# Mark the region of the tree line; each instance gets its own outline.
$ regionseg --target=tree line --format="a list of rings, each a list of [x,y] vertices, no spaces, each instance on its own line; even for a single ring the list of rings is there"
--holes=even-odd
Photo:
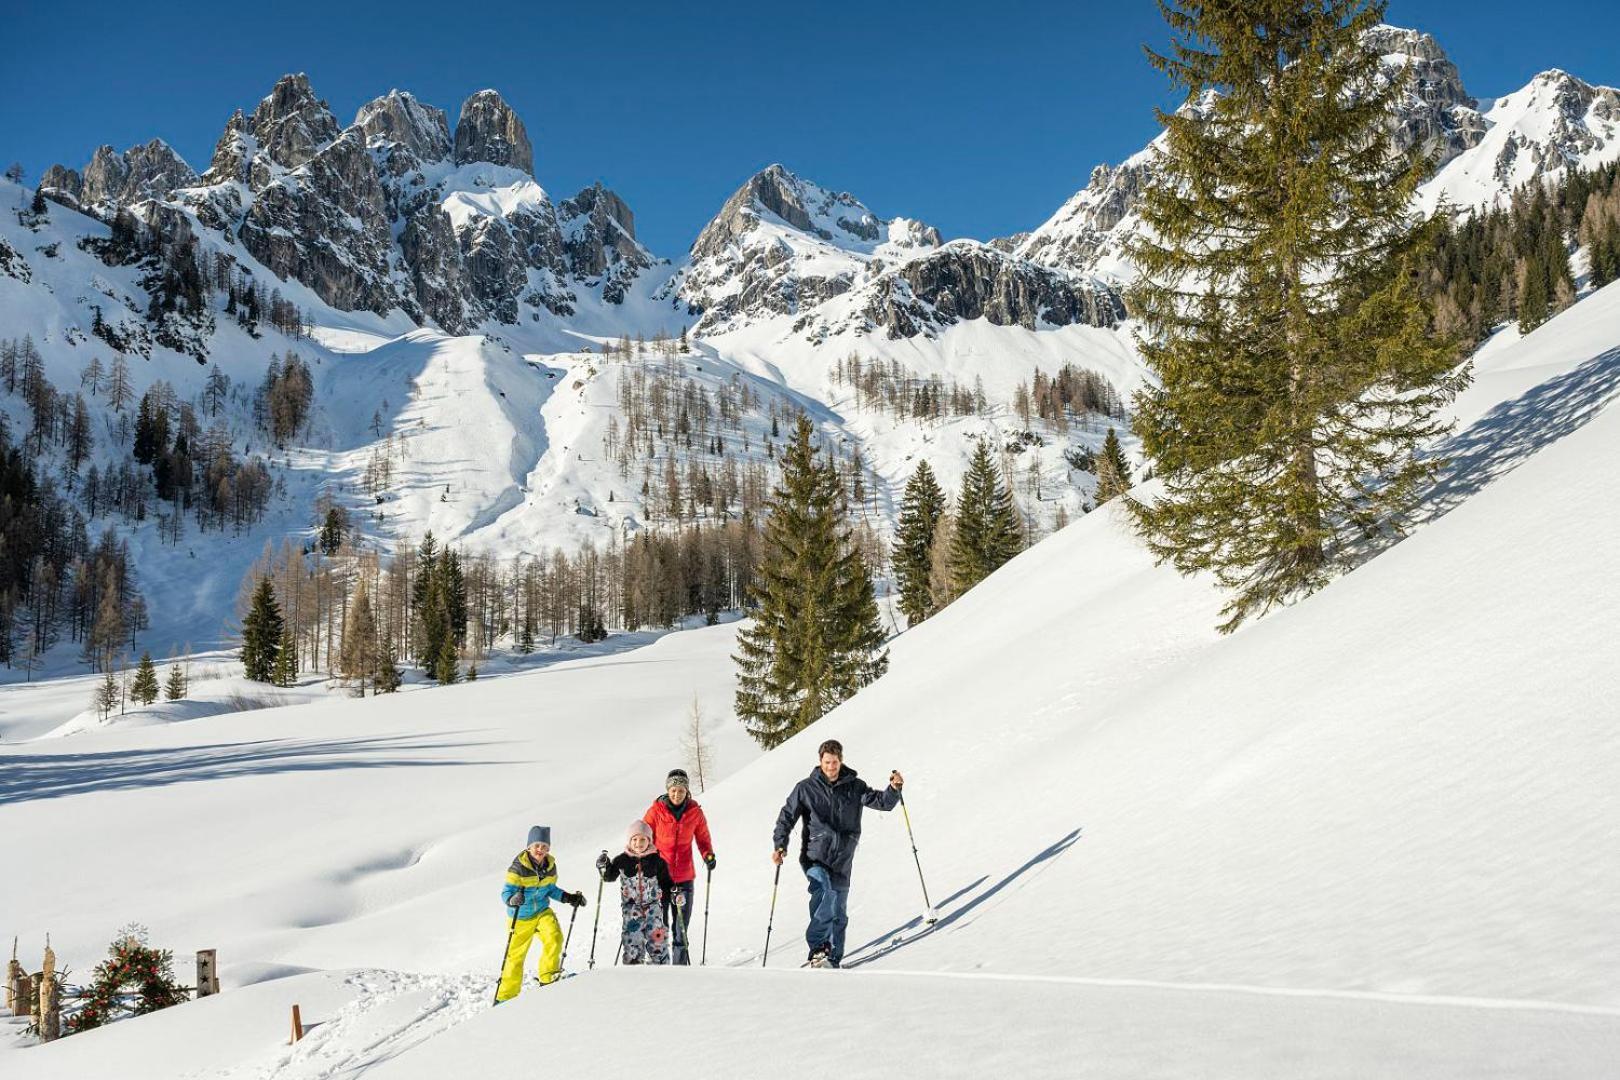
[[[389,556],[359,547],[334,506],[320,516],[318,542],[304,547],[286,540],[278,551],[268,548],[243,579],[240,603],[242,658],[250,679],[289,686],[301,670],[325,670],[359,687],[381,692],[397,687],[402,670],[413,667],[441,684],[473,677],[499,644],[524,655],[568,636],[587,643],[603,639],[610,628],[626,631],[668,627],[695,615],[710,623],[746,602],[759,547],[758,526],[752,517],[637,531],[629,541],[501,559],[487,553],[469,554],[441,544],[431,533]]]
[[[1620,277],[1620,162],[1588,170],[1572,169],[1552,185],[1536,181],[1515,192],[1506,206],[1468,213],[1440,212],[1431,249],[1421,255],[1420,278],[1425,299],[1432,305],[1435,329],[1469,351],[1505,321],[1515,321],[1526,334],[1575,301],[1575,278],[1570,259],[1571,244],[1583,245],[1589,253],[1590,283],[1597,288]]]

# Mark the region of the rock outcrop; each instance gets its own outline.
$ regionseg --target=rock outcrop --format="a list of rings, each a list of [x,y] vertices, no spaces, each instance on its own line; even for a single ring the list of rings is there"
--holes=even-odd
[[[954,241],[934,251],[912,258],[872,282],[862,313],[872,326],[883,329],[890,338],[905,338],[932,333],[964,320],[983,319],[995,325],[1034,329],[1082,324],[1100,327],[1114,327],[1126,314],[1118,293],[1104,282],[1047,268],[974,241]]]
[[[392,241],[382,188],[360,132],[351,128],[320,148],[296,170],[258,188],[238,232],[245,248],[277,276],[302,281],[331,306],[346,310],[363,309],[385,314],[403,300],[392,288],[389,271]],[[259,176],[263,157],[255,159],[252,175]]]
[[[369,145],[376,147],[399,146],[419,163],[443,160],[450,156],[452,146],[446,113],[441,109],[421,103],[411,94],[393,89],[389,94],[369,102],[358,111],[353,125],[365,135]]]
[[[532,175],[534,171],[533,152],[524,124],[496,90],[485,89],[473,94],[463,104],[455,130],[454,157],[456,164],[483,162],[520,169]]]
[[[197,183],[198,176],[177,153],[161,140],[156,139],[130,148],[121,154],[108,145],[99,146],[81,175],[58,165],[46,174],[51,187],[64,193],[71,192],[78,206],[97,213],[109,213],[147,199],[166,199],[176,190]],[[75,191],[74,180],[79,182]]]
[[[74,209],[80,209],[80,196],[82,188],[82,177],[77,171],[59,164],[53,164],[44,173],[38,186],[45,197]]]
[[[255,109],[247,124],[259,150],[269,161],[286,169],[295,169],[313,158],[319,149],[337,137],[340,127],[326,103],[315,96],[305,73],[284,75]]]

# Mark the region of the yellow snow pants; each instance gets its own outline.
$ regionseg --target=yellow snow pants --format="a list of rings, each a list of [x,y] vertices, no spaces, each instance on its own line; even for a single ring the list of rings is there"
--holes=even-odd
[[[496,1001],[504,1001],[517,996],[521,988],[525,960],[532,938],[538,937],[541,945],[537,973],[542,984],[553,982],[559,976],[563,936],[557,916],[548,908],[532,919],[518,920],[512,932],[496,997]]]

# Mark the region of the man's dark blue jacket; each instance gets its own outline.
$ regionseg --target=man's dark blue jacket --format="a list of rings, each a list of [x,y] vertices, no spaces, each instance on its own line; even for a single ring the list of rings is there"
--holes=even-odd
[[[855,852],[860,838],[863,807],[887,811],[899,804],[900,792],[894,788],[874,789],[861,780],[853,769],[844,766],[836,782],[829,783],[818,767],[792,789],[778,817],[773,836],[775,848],[784,850],[796,820],[804,819],[800,858],[801,866],[821,865],[826,868],[837,885],[848,887]]]

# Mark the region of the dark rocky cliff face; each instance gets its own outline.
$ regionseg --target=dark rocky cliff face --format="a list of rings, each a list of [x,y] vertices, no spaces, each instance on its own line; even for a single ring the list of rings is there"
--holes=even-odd
[[[495,90],[482,90],[469,97],[463,105],[455,132],[454,159],[457,164],[483,162],[520,169],[532,175],[534,170],[533,151],[525,127],[515,113]]]
[[[867,319],[895,339],[933,332],[960,321],[983,318],[993,324],[1029,328],[1081,324],[1110,328],[1126,315],[1118,293],[1102,282],[1041,267],[972,241],[958,241],[904,263],[872,284],[872,296],[863,309]]]

